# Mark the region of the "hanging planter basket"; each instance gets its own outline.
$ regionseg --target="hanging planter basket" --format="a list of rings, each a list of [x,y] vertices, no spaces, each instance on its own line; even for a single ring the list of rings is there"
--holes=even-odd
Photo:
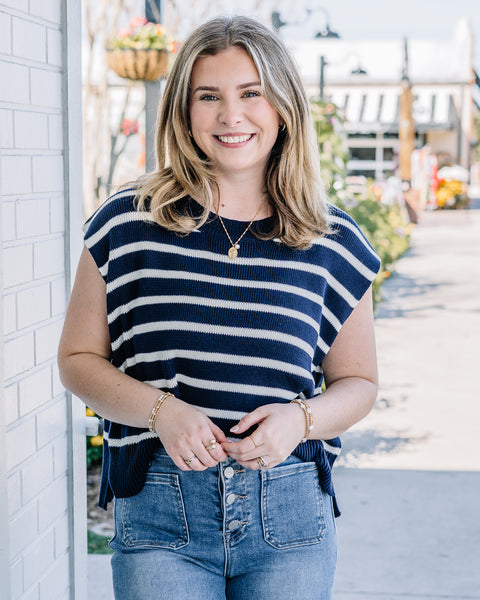
[[[153,81],[166,76],[167,70],[169,53],[167,50],[151,49],[140,49],[123,48],[114,50],[106,49],[106,58],[107,66],[121,77],[133,80]]]

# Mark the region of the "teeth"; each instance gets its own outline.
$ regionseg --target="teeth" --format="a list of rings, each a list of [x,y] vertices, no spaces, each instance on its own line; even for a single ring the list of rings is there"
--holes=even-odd
[[[239,143],[247,141],[253,137],[253,133],[248,135],[240,136],[217,136],[219,140],[223,142],[224,143],[230,144]]]

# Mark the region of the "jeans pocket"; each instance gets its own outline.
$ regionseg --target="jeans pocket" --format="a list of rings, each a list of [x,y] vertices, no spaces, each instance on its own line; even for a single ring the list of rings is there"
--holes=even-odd
[[[189,535],[182,494],[178,475],[174,473],[167,473],[149,472],[142,490],[135,496],[115,499],[115,535],[111,543],[112,548],[121,550],[130,549],[136,550],[154,548],[159,548],[176,550],[185,547],[189,541]]]
[[[278,549],[283,549],[309,545],[321,542],[325,534],[326,528],[324,512],[324,496],[319,484],[316,464],[308,462],[282,466],[262,471],[262,522],[265,542]]]

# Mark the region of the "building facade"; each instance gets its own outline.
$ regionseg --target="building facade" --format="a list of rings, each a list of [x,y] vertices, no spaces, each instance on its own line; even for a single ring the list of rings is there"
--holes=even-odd
[[[323,98],[337,105],[342,111],[345,118],[345,136],[350,155],[348,170],[351,175],[361,175],[382,179],[394,173],[398,166],[399,139],[399,106],[403,78],[408,78],[412,86],[413,99],[412,114],[415,127],[415,144],[418,149],[426,145],[439,159],[439,163],[454,163],[469,169],[473,130],[473,108],[472,87],[475,81],[472,59],[473,53],[473,36],[468,22],[462,19],[456,25],[449,40],[436,41],[424,40],[399,40],[350,42],[339,39],[322,38],[305,41],[288,43],[298,63],[301,75],[310,95],[318,97],[323,90]]]
[[[2,207],[0,262],[2,273],[2,302],[0,422],[0,597],[4,600],[39,600],[82,599],[86,597],[86,520],[84,407],[70,399],[61,385],[56,365],[56,354],[72,272],[81,246],[79,226],[82,221],[80,20],[80,3],[57,0],[0,0],[0,188]]]

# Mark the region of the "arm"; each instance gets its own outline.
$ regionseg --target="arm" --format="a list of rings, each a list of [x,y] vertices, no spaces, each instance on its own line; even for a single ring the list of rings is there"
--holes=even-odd
[[[314,427],[309,436],[313,439],[331,439],[341,434],[369,413],[375,402],[377,391],[377,370],[371,288],[370,287],[342,327],[322,364],[326,383],[326,392],[307,401],[312,409]],[[236,444],[224,444],[225,450],[245,466],[258,469],[255,458],[260,455],[268,457],[269,467],[284,461],[305,435],[305,419],[301,408],[294,404],[271,404],[255,409],[238,422],[237,434],[248,430],[252,425],[259,424],[254,436],[257,447],[253,447],[253,442],[248,438]]]
[[[112,421],[136,427],[147,427],[152,407],[162,392],[121,372],[110,361],[110,339],[107,321],[106,286],[89,251],[84,247],[79,263],[74,285],[68,307],[58,353],[58,362],[61,380],[64,386],[88,404],[95,412]],[[226,439],[222,431],[200,412],[177,398],[169,397],[162,408],[156,421],[156,429],[168,453],[180,468],[186,469],[184,459],[196,454],[201,461],[195,461],[190,467],[199,470],[211,466],[226,457],[220,446],[213,452],[206,451],[204,445],[214,438],[222,442]]]

